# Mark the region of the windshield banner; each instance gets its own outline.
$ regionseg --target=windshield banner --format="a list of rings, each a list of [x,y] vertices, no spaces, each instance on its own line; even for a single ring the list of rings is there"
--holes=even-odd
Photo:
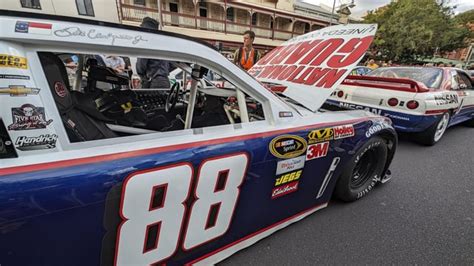
[[[313,111],[317,111],[334,90],[358,63],[362,58],[372,42],[377,29],[377,24],[349,24],[328,27],[293,38],[271,51],[261,59],[250,69],[249,73],[262,82],[274,83],[286,86],[285,90],[279,91],[284,95],[300,103]]]

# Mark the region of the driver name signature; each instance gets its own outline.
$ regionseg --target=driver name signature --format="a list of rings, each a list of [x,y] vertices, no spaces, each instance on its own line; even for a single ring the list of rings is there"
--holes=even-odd
[[[100,39],[101,40],[111,40],[111,44],[114,45],[116,40],[129,40],[133,44],[137,44],[140,42],[145,42],[149,41],[145,39],[140,35],[133,36],[124,34],[104,33],[98,31],[94,29],[91,29],[87,31],[82,30],[78,27],[69,27],[54,31],[54,35],[60,37],[85,37],[94,40]]]

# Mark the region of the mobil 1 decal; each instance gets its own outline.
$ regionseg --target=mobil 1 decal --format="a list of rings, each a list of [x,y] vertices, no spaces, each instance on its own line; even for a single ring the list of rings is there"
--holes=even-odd
[[[349,73],[352,68],[360,61],[371,44],[377,29],[376,24],[350,24],[327,27],[289,40],[273,50],[260,60],[248,72],[262,82],[269,82],[283,85],[288,87],[282,94],[303,104],[308,108],[314,111],[318,109],[335,89]]]
[[[39,129],[46,128],[46,126],[50,124],[53,120],[51,119],[48,120],[46,119],[44,107],[37,107],[31,104],[23,104],[21,107],[12,108],[12,117],[13,123],[8,126],[8,130],[22,130]]]

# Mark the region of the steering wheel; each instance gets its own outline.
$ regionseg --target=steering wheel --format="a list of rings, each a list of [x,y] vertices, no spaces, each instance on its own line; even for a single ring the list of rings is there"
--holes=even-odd
[[[180,83],[176,82],[171,87],[166,99],[165,107],[165,111],[168,112],[170,112],[175,106],[177,102],[179,94],[179,84]]]

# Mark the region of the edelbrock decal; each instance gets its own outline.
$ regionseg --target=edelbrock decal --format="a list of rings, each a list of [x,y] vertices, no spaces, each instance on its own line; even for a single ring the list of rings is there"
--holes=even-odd
[[[15,144],[17,148],[18,149],[24,151],[34,150],[45,149],[51,149],[56,147],[56,143],[58,136],[55,134],[42,134],[42,135],[35,137],[21,136],[17,138]]]

